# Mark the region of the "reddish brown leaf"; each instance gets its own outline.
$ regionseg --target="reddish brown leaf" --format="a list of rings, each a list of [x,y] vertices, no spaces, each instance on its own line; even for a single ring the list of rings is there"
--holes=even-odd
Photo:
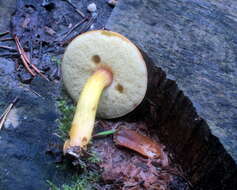
[[[151,158],[156,158],[160,157],[161,153],[161,149],[160,145],[150,138],[139,133],[135,131],[128,129],[120,129],[114,136],[114,140],[117,146],[118,145],[130,149],[137,152],[146,157]]]

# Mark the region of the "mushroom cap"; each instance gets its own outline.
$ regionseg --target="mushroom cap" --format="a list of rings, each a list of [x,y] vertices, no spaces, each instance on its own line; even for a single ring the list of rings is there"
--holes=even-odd
[[[65,87],[75,102],[78,101],[80,93],[87,80],[97,68],[104,66],[109,67],[113,74],[113,82],[102,93],[97,112],[97,116],[101,118],[113,118],[120,117],[134,110],[142,101],[146,93],[147,87],[147,70],[145,62],[138,48],[129,40],[120,34],[114,32],[103,30],[97,30],[84,33],[75,38],[69,45],[66,50],[63,58],[62,67],[62,75]]]

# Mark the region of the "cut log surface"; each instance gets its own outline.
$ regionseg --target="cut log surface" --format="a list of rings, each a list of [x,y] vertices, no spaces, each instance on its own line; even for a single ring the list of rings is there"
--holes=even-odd
[[[175,153],[176,157],[183,166],[196,189],[235,189],[237,181],[234,177],[237,172],[236,168],[237,158],[237,106],[237,95],[236,91],[237,83],[237,64],[236,60],[237,48],[237,2],[233,0],[220,0],[216,1],[208,0],[120,0],[106,26],[109,29],[123,34],[137,44],[151,59],[155,65],[156,70],[153,74],[151,87],[152,91],[148,93],[148,100],[155,105],[150,112],[151,119],[155,120],[157,129],[164,142],[168,143]]]

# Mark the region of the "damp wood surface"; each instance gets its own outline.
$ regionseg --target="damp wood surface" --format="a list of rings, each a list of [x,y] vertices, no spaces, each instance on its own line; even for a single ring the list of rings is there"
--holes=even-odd
[[[237,127],[236,123],[237,103],[236,88],[237,84],[236,77],[237,28],[237,16],[236,11],[237,1],[233,0],[190,0],[128,0],[119,1],[106,26],[109,29],[119,32],[133,40],[153,61],[157,69],[153,77],[153,92],[147,96],[149,103],[155,105],[150,113],[152,118],[159,123],[160,138],[174,150],[176,157],[194,185],[193,189],[235,189],[237,185],[236,177],[237,173]]]

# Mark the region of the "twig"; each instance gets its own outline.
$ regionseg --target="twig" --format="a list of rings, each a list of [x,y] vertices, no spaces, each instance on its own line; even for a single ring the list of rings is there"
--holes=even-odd
[[[16,49],[8,46],[0,45],[0,48],[9,50],[10,51],[18,51]]]
[[[67,45],[68,44],[78,35],[88,30],[93,23],[95,19],[94,17],[91,17],[88,22],[87,25],[82,28],[79,33],[78,33],[71,38],[67,40],[61,42],[60,45],[63,46]]]
[[[25,67],[32,76],[35,76],[36,74],[29,66],[27,61],[26,58],[27,57],[22,47],[21,46],[21,45],[17,36],[15,35],[13,36],[16,43],[17,48],[18,52],[20,55],[22,61]]]
[[[12,38],[4,38],[6,39],[1,39],[0,42],[11,41],[15,39]]]
[[[1,131],[2,127],[4,124],[9,113],[14,105],[19,99],[17,96],[15,99],[14,97],[14,99],[9,105],[3,113],[0,118],[0,129]]]
[[[48,81],[50,81],[38,68],[34,65],[30,63],[31,66],[36,72],[37,73],[43,78]]]
[[[84,13],[77,8],[77,7],[68,0],[66,0],[67,3],[72,6],[77,13],[83,18],[85,17]]]
[[[92,16],[89,20],[87,24],[86,26],[85,24],[85,27],[81,29],[80,34],[84,32],[88,31],[88,30],[93,23],[95,21],[96,17]]]
[[[24,53],[25,59],[29,65],[33,68],[36,73],[37,73],[42,77],[48,81],[50,80],[37,68],[37,67],[30,62],[29,57],[25,54]]]
[[[27,55],[22,47],[18,38],[15,34],[14,37],[16,43],[17,47],[17,48],[22,60],[24,65],[29,72],[34,76],[36,76],[36,73],[40,75],[42,77],[48,81],[50,80],[36,67],[36,66],[31,63]],[[31,65],[31,69],[30,67]]]
[[[20,82],[20,87],[24,89],[25,90],[29,91],[38,96],[42,98],[43,99],[45,99],[45,97],[44,97],[40,94],[31,88],[31,87],[24,84],[21,84]]]
[[[4,36],[10,33],[9,31],[5,31],[7,32],[0,33],[0,37]]]
[[[42,98],[43,99],[45,99],[43,96],[31,88],[29,87],[24,86],[24,88],[25,88],[34,94]]]
[[[19,54],[17,53],[2,53],[4,54],[0,54],[0,57],[19,57]]]
[[[62,41],[74,30],[82,24],[87,20],[89,19],[87,18],[85,18],[79,22],[72,27],[62,38],[61,41]]]

